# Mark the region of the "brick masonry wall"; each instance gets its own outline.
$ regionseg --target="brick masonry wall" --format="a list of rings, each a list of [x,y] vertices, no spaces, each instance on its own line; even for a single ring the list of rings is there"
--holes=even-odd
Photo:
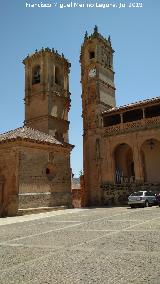
[[[6,145],[1,145],[0,150],[0,176],[1,184],[0,191],[1,189],[0,212],[0,216],[13,216],[17,214],[18,208],[18,194],[17,173],[17,169],[18,155],[16,147],[10,147],[9,143],[4,144]]]

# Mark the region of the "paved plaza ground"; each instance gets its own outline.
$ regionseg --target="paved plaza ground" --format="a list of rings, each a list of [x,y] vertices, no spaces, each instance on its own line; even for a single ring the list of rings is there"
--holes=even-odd
[[[43,213],[32,215],[0,219],[0,284],[7,284],[32,283],[37,284],[53,283],[64,284],[120,283],[125,284],[135,283],[137,284],[144,283],[149,283],[160,284],[160,208],[155,206],[147,208],[132,209],[125,207],[84,209],[71,209],[53,212]]]

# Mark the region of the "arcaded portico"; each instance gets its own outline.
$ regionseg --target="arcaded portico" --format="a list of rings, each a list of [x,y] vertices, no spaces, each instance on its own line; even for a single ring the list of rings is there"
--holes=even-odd
[[[143,177],[145,182],[156,183],[154,182],[160,183],[160,140],[154,139],[149,139],[144,142],[141,147],[141,156],[143,173]]]
[[[137,189],[151,189],[156,192],[160,190],[160,176],[159,172],[160,166],[160,117],[159,113],[160,105],[160,98],[157,98],[148,100],[123,107],[110,109],[102,114],[103,120],[103,127],[101,130],[102,135],[101,142],[101,150],[104,154],[104,158],[101,159],[101,183],[100,188],[102,189],[101,194],[101,202],[107,203],[121,203],[126,202],[129,193]],[[114,117],[120,117],[120,123],[115,123]],[[146,114],[148,109],[154,111],[150,113],[149,118]],[[139,116],[140,112],[142,108],[142,117]],[[128,117],[130,121],[126,121],[126,117]],[[111,126],[111,120],[113,121]]]
[[[160,132],[159,128],[160,120],[160,98],[153,99],[133,104],[123,107],[111,109],[103,113],[104,128],[103,126],[104,134],[104,138],[106,145],[106,149],[110,149],[110,158],[108,164],[108,172],[106,180],[117,183],[130,182],[144,182],[155,183],[160,182],[159,168],[160,164]],[[115,117],[119,116],[121,119],[120,123],[116,123]],[[150,116],[144,114],[148,112],[148,108],[150,111]],[[141,111],[142,117],[139,116]],[[111,117],[113,121],[111,124]],[[126,122],[126,116],[128,119]]]

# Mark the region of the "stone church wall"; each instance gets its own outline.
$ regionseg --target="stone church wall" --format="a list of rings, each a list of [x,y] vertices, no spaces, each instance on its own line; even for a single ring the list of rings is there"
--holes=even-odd
[[[70,206],[71,202],[71,185],[70,170],[69,153],[63,153],[63,151],[58,151],[54,149],[50,149],[50,151],[46,149],[35,148],[24,147],[20,149],[20,156],[19,160],[20,164],[19,173],[19,208],[31,208],[52,206],[56,206],[65,205]]]
[[[6,146],[1,145],[0,154],[0,216],[13,216],[17,214],[18,208],[18,193],[17,174],[17,160],[18,162],[17,155],[17,151],[15,147],[11,148],[9,144],[5,145]]]

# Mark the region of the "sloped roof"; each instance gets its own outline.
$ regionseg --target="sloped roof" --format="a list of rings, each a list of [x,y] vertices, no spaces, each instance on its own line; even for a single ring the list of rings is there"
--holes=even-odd
[[[112,113],[123,110],[127,110],[131,109],[135,107],[139,107],[147,105],[151,103],[159,103],[160,101],[160,95],[159,97],[155,97],[150,99],[144,99],[146,100],[139,101],[125,105],[117,107],[114,107],[107,110],[101,113],[103,114],[103,115]]]
[[[46,143],[59,145],[63,146],[63,144],[52,136],[38,130],[36,130],[26,126],[18,128],[17,129],[6,132],[7,133],[0,134],[0,143],[2,143],[8,141],[13,141],[19,139],[26,141],[31,141],[39,143]]]

